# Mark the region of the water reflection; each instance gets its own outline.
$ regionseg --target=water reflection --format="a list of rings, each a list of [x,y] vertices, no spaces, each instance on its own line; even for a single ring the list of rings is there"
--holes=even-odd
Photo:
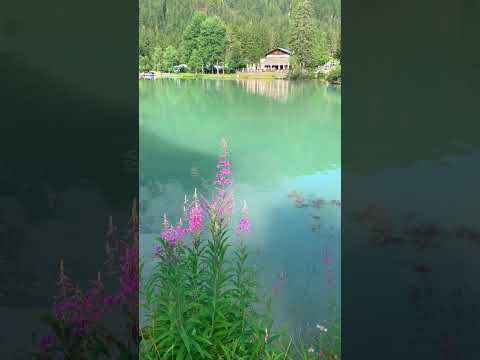
[[[287,80],[237,80],[237,84],[238,84],[249,93],[252,94],[265,96],[281,102],[286,102],[288,98],[289,92],[289,81]]]

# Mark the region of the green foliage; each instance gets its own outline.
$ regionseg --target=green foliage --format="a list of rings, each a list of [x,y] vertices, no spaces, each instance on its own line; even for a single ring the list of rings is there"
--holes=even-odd
[[[158,48],[154,48],[152,53],[150,62],[149,64],[151,68],[157,70],[162,68],[163,60],[163,53],[161,48],[157,47]]]
[[[152,32],[143,26],[140,30],[139,35],[139,56],[144,57],[149,57],[151,54],[151,50],[154,48],[155,44]]]
[[[322,65],[326,63],[329,59],[330,57],[330,51],[328,47],[327,41],[327,37],[326,33],[322,32],[320,32],[317,37],[316,41],[312,50],[312,55],[311,53],[312,61],[312,65]]]
[[[201,69],[203,70],[204,65],[213,65],[224,61],[226,49],[226,40],[227,28],[221,19],[215,16],[209,17],[203,12],[196,11],[193,15],[183,34],[182,46],[183,52],[183,58],[190,66],[196,72]]]
[[[201,27],[202,23],[206,20],[207,16],[204,12],[194,12],[193,16],[191,21],[186,28],[183,34],[183,44],[184,58],[185,62],[190,63],[192,55],[195,51],[197,52],[196,56],[200,56],[200,47]]]
[[[341,53],[342,55],[341,46],[341,37],[340,38],[339,36],[338,43],[335,53],[335,58],[339,59],[341,62]]]
[[[150,70],[150,62],[147,56],[140,55],[139,60],[139,71],[141,71],[141,72]]]
[[[326,34],[326,42],[330,57],[334,57],[336,53],[340,47],[340,29],[329,29]]]
[[[226,27],[222,20],[216,16],[214,17],[208,17],[201,23],[200,30],[199,46],[201,50],[202,58],[206,64],[211,65],[223,62],[226,48]]]
[[[179,242],[175,247],[163,240],[159,240],[164,251],[160,254],[152,275],[148,280],[142,280],[141,286],[147,322],[141,330],[141,359],[264,359],[267,353],[274,353],[273,343],[279,336],[271,331],[272,321],[258,310],[259,300],[256,294],[255,274],[246,264],[248,256],[246,247],[242,244],[238,249],[231,251],[227,226],[223,219],[212,218],[207,239],[199,235],[195,236],[192,247]]]
[[[326,78],[326,80],[333,83],[337,83],[341,82],[341,65],[339,64],[333,67],[327,75]]]
[[[325,51],[331,58],[341,56],[340,45],[340,0],[275,0],[238,0],[228,2],[224,0],[140,0],[140,17],[139,56],[144,66],[153,67],[153,53],[155,48],[165,49],[172,45],[177,51],[177,61],[190,64],[193,52],[196,48],[204,64],[226,61],[240,67],[246,63],[256,63],[273,47],[283,47],[299,51],[305,68],[313,68],[325,61]],[[218,18],[225,27],[229,36],[222,39],[221,31],[214,36],[216,43],[209,46],[207,40],[201,40],[201,25],[208,18]],[[324,44],[318,45],[318,39],[324,34]],[[301,43],[302,35],[306,42]],[[237,56],[239,47],[241,56]],[[298,28],[292,24],[302,25]]]
[[[296,56],[291,56],[290,59],[290,64],[292,68],[293,69],[289,72],[288,77],[291,80],[305,80],[314,79],[315,77],[313,72],[301,67]]]
[[[229,68],[236,70],[246,65],[242,58],[240,44],[237,40],[234,40],[232,45],[228,54],[227,61]]]
[[[204,66],[200,51],[198,49],[194,49],[189,59],[188,66],[189,64],[190,69],[191,69],[196,73],[199,71],[203,71],[203,66]]]
[[[177,59],[177,53],[176,49],[172,46],[168,46],[165,50],[163,54],[162,63],[163,69],[168,71],[172,71],[174,70],[174,66],[178,64]]]
[[[315,34],[314,10],[309,0],[297,0],[290,19],[290,47],[297,59],[302,70],[313,65],[312,58],[312,49],[314,48]]]
[[[315,340],[316,348],[321,350],[327,359],[332,358],[336,355],[338,359],[340,359],[341,349],[341,325],[339,320],[335,320],[333,321],[329,321],[325,324],[329,332],[322,332],[317,336]]]
[[[266,26],[260,22],[255,22],[251,21],[241,28],[238,34],[239,42],[240,40],[241,54],[242,58],[248,63],[257,63],[260,58],[264,57],[266,52],[270,49],[270,44],[268,43],[267,32]]]

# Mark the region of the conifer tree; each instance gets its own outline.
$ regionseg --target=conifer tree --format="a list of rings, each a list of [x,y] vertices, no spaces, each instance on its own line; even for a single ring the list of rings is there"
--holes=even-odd
[[[307,67],[312,66],[312,53],[315,43],[315,33],[314,10],[309,0],[298,0],[294,7],[290,16],[290,47],[299,63],[302,71]]]

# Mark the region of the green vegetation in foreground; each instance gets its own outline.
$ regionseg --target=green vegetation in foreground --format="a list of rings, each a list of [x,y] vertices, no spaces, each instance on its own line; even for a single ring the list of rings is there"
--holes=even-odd
[[[175,225],[169,223],[165,214],[164,227],[155,250],[156,259],[152,273],[149,278],[140,282],[140,290],[144,300],[141,305],[145,310],[145,323],[140,330],[140,358],[149,360],[160,359],[168,360],[179,359],[271,360],[290,359],[340,359],[340,336],[338,331],[327,332],[325,324],[317,326],[319,332],[318,343],[305,349],[273,329],[273,322],[268,315],[271,299],[264,303],[259,296],[254,269],[248,263],[247,235],[250,231],[250,222],[246,202],[233,235],[230,230],[234,204],[230,163],[226,144],[223,140],[223,152],[217,164],[216,187],[211,198],[207,200],[195,191],[191,201],[184,200],[184,222],[180,221]],[[328,330],[337,330],[333,326]]]

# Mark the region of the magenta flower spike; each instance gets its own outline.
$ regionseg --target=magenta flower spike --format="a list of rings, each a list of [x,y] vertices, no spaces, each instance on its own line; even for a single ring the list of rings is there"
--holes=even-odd
[[[169,242],[172,246],[176,246],[177,242],[183,239],[187,232],[187,231],[183,226],[181,218],[179,222],[176,226],[171,225],[165,228],[161,232],[161,237],[165,240]]]
[[[248,214],[248,208],[245,200],[244,202],[244,206],[242,210],[242,215],[237,225],[236,230],[237,235],[239,236],[243,233],[249,233],[251,228],[250,220]]]
[[[195,189],[194,196],[193,205],[190,209],[188,215],[188,232],[194,234],[198,233],[202,230],[203,226],[203,210],[201,206],[199,204],[197,194],[197,189]]]
[[[207,205],[210,211],[222,218],[230,218],[233,212],[234,204],[233,192],[231,189],[231,185],[233,184],[231,168],[231,163],[228,158],[228,147],[226,141],[222,139],[223,152],[220,156],[216,166],[217,170],[215,177],[214,185],[216,186],[216,192],[213,196],[211,201]]]

